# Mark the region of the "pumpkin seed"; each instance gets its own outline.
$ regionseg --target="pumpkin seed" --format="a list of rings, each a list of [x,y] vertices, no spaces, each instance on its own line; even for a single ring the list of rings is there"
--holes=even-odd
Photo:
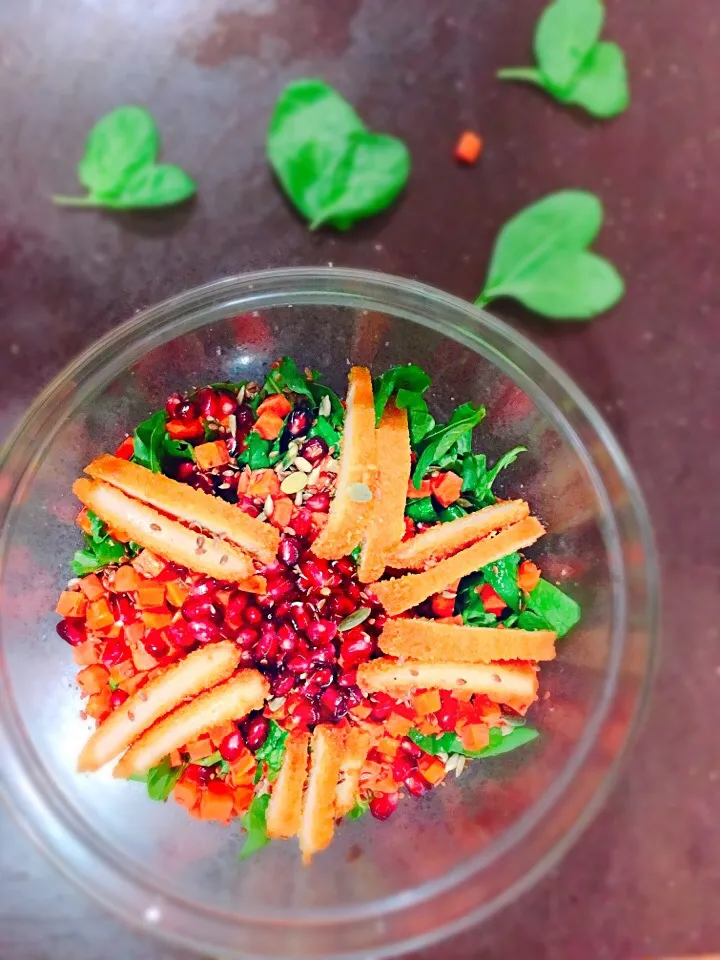
[[[309,474],[313,471],[313,465],[307,460],[301,456],[297,456],[294,462],[296,469],[300,470],[304,473]]]
[[[338,625],[338,630],[342,632],[352,629],[365,621],[371,615],[371,609],[367,607],[360,607],[341,621]]]
[[[365,483],[353,483],[348,486],[347,491],[348,497],[355,502],[360,503],[365,503],[370,502],[373,498],[373,494],[370,488]]]
[[[307,483],[307,476],[299,470],[288,475],[281,483],[280,488],[283,493],[290,495],[294,495],[306,487]]]

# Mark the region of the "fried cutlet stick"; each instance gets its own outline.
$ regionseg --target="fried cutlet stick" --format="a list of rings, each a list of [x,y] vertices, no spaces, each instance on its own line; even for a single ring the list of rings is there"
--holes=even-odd
[[[379,648],[385,653],[394,657],[420,660],[426,663],[441,663],[447,661],[455,661],[469,663],[487,663],[511,660],[543,661],[555,659],[556,633],[547,630],[529,631],[519,629],[489,628],[447,624],[420,618],[400,618],[388,620],[379,639]]]
[[[357,800],[360,775],[370,748],[371,740],[370,736],[367,732],[356,727],[351,727],[346,734],[344,754],[341,762],[338,783],[335,796],[335,817],[339,819],[349,812],[354,806]]]
[[[335,798],[344,748],[345,734],[343,730],[336,726],[321,724],[314,728],[311,744],[311,760],[307,786],[304,797],[299,835],[299,841],[304,863],[308,864],[314,854],[327,847],[332,839],[335,823]]]
[[[288,838],[296,835],[300,829],[303,793],[307,775],[310,734],[291,733],[288,738],[280,772],[273,786],[266,817],[267,833],[270,838]]]

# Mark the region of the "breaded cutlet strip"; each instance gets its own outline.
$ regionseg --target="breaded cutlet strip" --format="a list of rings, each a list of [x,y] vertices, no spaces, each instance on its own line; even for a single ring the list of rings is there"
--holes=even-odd
[[[545,533],[545,529],[535,517],[529,517],[481,540],[451,557],[440,561],[426,571],[374,583],[371,589],[391,617],[414,607],[435,593],[441,592],[460,579],[509,554],[531,545]]]
[[[544,630],[532,631],[494,627],[477,627],[442,623],[435,620],[416,618],[400,618],[387,620],[378,642],[381,652],[400,658],[409,658],[429,663],[441,663],[447,661],[456,661],[470,663],[486,663],[514,660],[543,661],[555,659],[556,634],[552,631]]]
[[[159,719],[172,711],[186,699],[192,697],[230,677],[239,664],[241,651],[233,642],[226,640],[204,646],[190,653],[182,660],[170,666],[133,694],[104,720],[91,736],[79,756],[77,768],[80,772],[95,771],[128,748],[140,735]]]
[[[142,501],[170,516],[188,523],[194,523],[206,530],[228,540],[257,557],[264,563],[270,563],[276,558],[279,542],[279,531],[271,525],[252,517],[221,499],[138,465],[114,456],[102,455],[87,466],[84,471],[95,479],[107,482],[132,497]]]
[[[312,733],[310,770],[304,797],[299,835],[300,848],[304,863],[308,864],[314,854],[327,847],[331,842],[335,825],[335,798],[344,748],[345,734],[343,729],[333,725],[319,724]]]
[[[400,543],[405,533],[405,513],[406,495],[411,469],[411,452],[407,410],[398,409],[392,399],[385,407],[376,431],[377,447],[378,473],[371,520],[367,528],[357,569],[359,581],[365,583],[380,579],[384,571],[388,556]]]
[[[360,665],[357,674],[357,681],[363,693],[384,692],[401,696],[417,689],[460,690],[486,695],[491,701],[501,704],[530,703],[536,698],[538,684],[536,669],[529,663],[493,664],[477,664],[454,662],[431,664],[409,660],[402,662],[390,657],[383,657]]]
[[[352,810],[357,801],[360,776],[371,744],[370,733],[353,726],[347,732],[345,740],[345,748],[340,767],[339,777],[335,797],[335,817],[339,819]]]
[[[443,523],[436,524],[423,532],[402,542],[396,547],[388,561],[388,566],[398,570],[422,570],[428,562],[443,559],[470,545],[496,531],[522,520],[530,514],[528,504],[522,500],[497,502],[471,514]]]
[[[345,423],[341,440],[341,449],[335,494],[330,506],[327,523],[311,547],[316,556],[326,559],[339,559],[349,554],[361,541],[366,531],[373,512],[373,499],[364,501],[353,498],[352,493],[358,494],[357,485],[367,487],[374,496],[377,474],[377,447],[372,382],[369,370],[364,367],[352,367],[349,374]]]
[[[195,740],[212,728],[244,717],[251,711],[262,707],[270,692],[269,684],[262,674],[251,668],[239,672],[232,678],[195,698],[166,716],[151,727],[130,747],[113,770],[114,777],[126,778],[133,774],[144,773],[173,751]]]
[[[223,581],[241,581],[254,575],[253,562],[248,555],[233,545],[196,532],[165,516],[142,502],[126,496],[122,491],[104,482],[79,479],[73,485],[74,494],[110,527],[121,530],[130,539],[167,560]]]
[[[310,742],[310,734],[294,732],[288,736],[282,764],[279,774],[273,785],[266,817],[267,836],[271,838],[289,838],[296,835],[300,828],[303,792],[307,776],[308,758],[308,750]]]

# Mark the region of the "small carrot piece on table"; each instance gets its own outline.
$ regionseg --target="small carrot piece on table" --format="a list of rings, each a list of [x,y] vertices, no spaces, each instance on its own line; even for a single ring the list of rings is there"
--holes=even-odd
[[[430,663],[448,661],[488,663],[499,660],[551,660],[555,658],[556,633],[545,630],[531,631],[512,629],[446,624],[431,620],[408,617],[388,620],[379,639],[379,647],[382,652],[395,657],[406,657]]]
[[[461,135],[454,149],[454,155],[456,159],[462,163],[470,165],[474,164],[481,155],[483,147],[483,142],[481,137],[472,131],[465,131]]]
[[[81,690],[82,694],[89,696],[99,693],[109,684],[110,672],[104,665],[98,664],[92,664],[79,671],[76,677],[76,681]]]
[[[312,546],[313,553],[324,559],[338,559],[347,555],[360,543],[368,528],[372,515],[377,473],[377,447],[372,382],[369,370],[364,367],[352,367],[349,373],[345,425],[341,441],[341,449],[335,496],[331,503],[327,522]]]
[[[387,557],[401,541],[405,531],[404,513],[406,500],[405,493],[411,470],[411,453],[407,411],[396,407],[394,402],[390,401],[385,408],[376,432],[378,471],[371,520],[368,526],[358,565],[358,577],[361,582],[370,582],[378,579],[384,572]]]
[[[288,738],[280,772],[274,784],[267,810],[267,833],[270,838],[288,838],[296,835],[300,827],[303,791],[307,775],[309,739],[309,734],[292,733]]]
[[[426,571],[372,584],[372,590],[388,614],[392,616],[414,607],[433,594],[446,589],[450,584],[507,555],[531,545],[545,533],[544,527],[536,518],[530,517],[501,531],[493,536],[489,536],[449,558],[442,560]]]

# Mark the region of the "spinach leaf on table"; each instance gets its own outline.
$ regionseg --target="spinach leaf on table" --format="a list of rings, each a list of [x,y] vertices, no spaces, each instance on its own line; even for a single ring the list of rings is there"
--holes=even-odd
[[[603,210],[599,198],[585,191],[566,190],[549,195],[516,214],[501,230],[496,241],[484,289],[475,302],[480,307],[500,297],[511,297],[552,320],[588,319],[612,307],[624,294],[624,282],[610,262],[586,249],[596,238],[602,224]]]
[[[185,171],[175,165],[155,163],[160,147],[160,139],[156,124],[150,113],[143,108],[131,105],[121,107],[102,117],[92,129],[87,140],[85,153],[78,166],[78,180],[89,191],[87,195],[78,197],[54,196],[52,201],[59,205],[82,207],[102,207],[119,210],[170,206],[186,200],[196,192],[196,184]]]
[[[282,92],[275,106],[270,122],[267,138],[268,159],[285,192],[299,211],[309,220],[311,230],[327,223],[341,230],[348,229],[357,220],[380,212],[394,201],[406,183],[410,168],[409,152],[401,141],[391,136],[371,133],[352,107],[340,94],[319,79],[301,79],[290,83]]]

